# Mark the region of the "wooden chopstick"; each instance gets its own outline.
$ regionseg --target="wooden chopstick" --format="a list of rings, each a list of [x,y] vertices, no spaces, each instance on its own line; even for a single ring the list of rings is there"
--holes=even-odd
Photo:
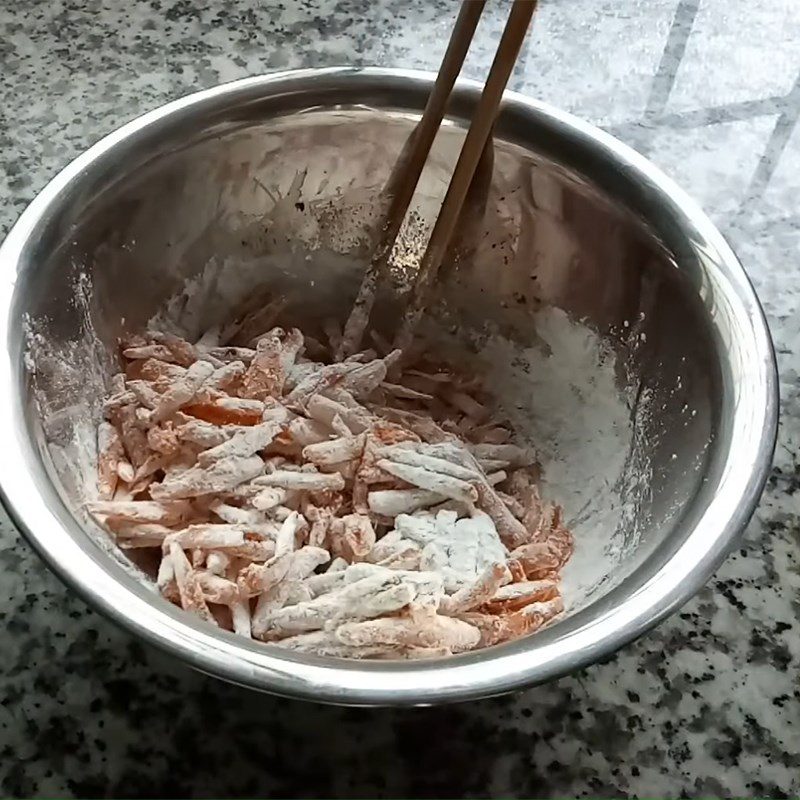
[[[435,137],[443,118],[447,102],[472,40],[486,0],[463,0],[459,13],[432,91],[428,99],[420,121],[409,138],[387,182],[386,192],[391,199],[379,241],[364,276],[352,310],[345,325],[337,360],[352,354],[358,349],[374,303],[377,287],[415,191]]]
[[[395,338],[394,347],[403,349],[410,344],[416,327],[423,313],[440,266],[447,252],[478,163],[494,124],[506,85],[511,74],[537,4],[537,0],[515,0],[513,5],[474,116],[463,145],[450,183],[417,274],[409,306]]]

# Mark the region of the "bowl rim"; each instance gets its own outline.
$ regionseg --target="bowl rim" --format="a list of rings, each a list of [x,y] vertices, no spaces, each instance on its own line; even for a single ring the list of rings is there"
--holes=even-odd
[[[226,98],[231,108],[243,100],[270,96],[280,91],[305,91],[318,79],[368,85],[378,81],[422,89],[432,84],[434,73],[373,67],[332,67],[284,71],[233,81],[181,97],[136,118],[108,134],[62,169],[35,197],[0,245],[0,408],[0,439],[7,450],[0,462],[0,497],[12,521],[52,570],[94,608],[137,635],[201,671],[247,687],[320,702],[357,705],[423,705],[495,695],[559,677],[615,651],[675,611],[700,589],[736,542],[754,512],[767,478],[777,435],[778,381],[774,351],[764,313],[740,262],[717,229],[694,201],[652,163],[612,136],[566,112],[514,92],[505,92],[501,115],[512,111],[551,122],[599,149],[666,199],[718,255],[718,276],[746,334],[740,343],[751,357],[746,400],[735,405],[731,437],[736,443],[736,466],[728,452],[718,490],[679,549],[659,569],[641,579],[637,590],[626,597],[610,592],[597,609],[593,603],[560,623],[556,637],[552,628],[511,644],[431,662],[360,662],[300,656],[213,630],[165,602],[152,602],[153,592],[120,579],[109,556],[74,539],[65,528],[63,514],[43,503],[26,431],[20,423],[22,409],[17,390],[19,364],[13,362],[10,330],[23,322],[11,318],[14,289],[26,246],[62,195],[101,159],[123,143],[172,118],[179,118]],[[477,82],[460,78],[454,91],[474,97],[483,87]]]

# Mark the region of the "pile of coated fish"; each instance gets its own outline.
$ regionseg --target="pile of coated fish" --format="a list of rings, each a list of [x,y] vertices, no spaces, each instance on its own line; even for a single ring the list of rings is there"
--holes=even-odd
[[[562,523],[560,508],[541,503],[533,454],[513,441],[513,432],[493,412],[479,380],[456,375],[422,356],[406,360],[373,335],[376,348],[333,362],[342,334],[330,325],[326,344],[292,329],[274,328],[253,336],[258,319],[246,316],[226,328],[211,329],[195,343],[160,331],[129,337],[120,343],[124,371],[114,377],[98,433],[98,498],[86,506],[122,548],[148,548],[159,555],[156,583],[163,596],[212,624],[296,651],[355,658],[432,658],[491,645],[535,631],[562,611],[558,574],[572,553],[572,537]]]

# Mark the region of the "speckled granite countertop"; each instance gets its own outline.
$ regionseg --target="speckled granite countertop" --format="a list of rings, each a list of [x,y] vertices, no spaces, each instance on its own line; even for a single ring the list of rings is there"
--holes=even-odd
[[[699,199],[735,245],[764,302],[780,355],[783,427],[769,487],[744,542],[701,593],[677,615],[603,664],[513,697],[433,710],[339,710],[257,696],[190,672],[139,645],[74,598],[44,568],[3,517],[0,523],[0,794],[31,796],[577,796],[800,795],[800,492],[796,455],[800,438],[800,293],[796,278],[800,248],[800,127],[800,17],[794,0],[545,0],[513,85],[604,126],[648,155]],[[349,63],[436,68],[457,6],[449,0],[286,0],[280,3],[209,0],[0,0],[0,229],[5,230],[45,181],[86,146],[127,119],[196,88],[279,68]],[[468,73],[482,76],[504,11],[495,0]]]

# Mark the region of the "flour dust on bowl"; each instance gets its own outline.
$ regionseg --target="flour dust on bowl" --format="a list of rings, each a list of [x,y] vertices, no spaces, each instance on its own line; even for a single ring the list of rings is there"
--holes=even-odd
[[[191,95],[135,120],[99,142],[57,176],[26,210],[2,246],[2,439],[5,451],[0,470],[3,501],[21,531],[56,573],[98,609],[143,638],[205,672],[253,688],[325,702],[353,704],[424,704],[496,694],[557,677],[613,651],[679,607],[699,589],[735,542],[755,508],[770,464],[777,424],[777,385],[771,341],[757,300],[735,255],[694,202],[648,162],[604,133],[564,113],[514,94],[507,94],[497,125],[493,180],[482,218],[466,228],[424,327],[442,355],[483,373],[499,405],[519,435],[536,447],[545,497],[561,503],[576,549],[563,574],[564,614],[532,636],[480,650],[426,661],[355,661],[290,652],[213,627],[160,598],[143,564],[130,559],[87,515],[85,503],[96,490],[96,428],[114,370],[118,337],[151,325],[193,337],[226,320],[249,298],[286,296],[294,325],[308,331],[324,320],[344,320],[355,295],[385,203],[381,187],[424,106],[433,78],[426,74],[389,70],[328,69],[294,72],[249,79]],[[424,246],[481,87],[463,81],[457,87],[391,263],[392,277],[378,302],[379,332],[391,333],[401,312],[397,299]]]

